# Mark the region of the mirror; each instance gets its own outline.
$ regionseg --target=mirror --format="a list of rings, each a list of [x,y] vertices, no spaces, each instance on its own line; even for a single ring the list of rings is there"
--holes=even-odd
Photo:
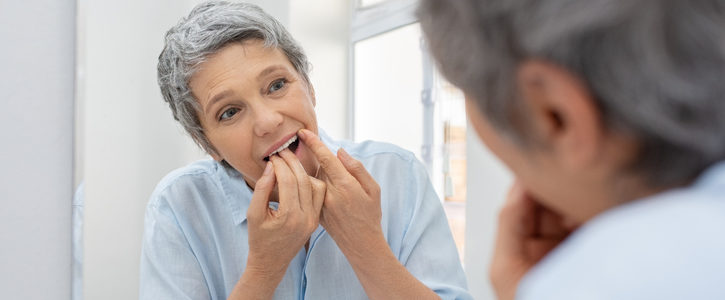
[[[171,114],[159,91],[156,76],[156,67],[165,32],[201,1],[196,0],[126,1],[102,1],[79,0],[77,6],[77,20],[76,155],[76,186],[83,182],[82,213],[83,232],[77,243],[83,245],[77,253],[83,255],[83,263],[74,274],[82,276],[85,299],[138,299],[139,262],[146,207],[151,193],[161,178],[171,171],[208,156],[196,146]],[[348,8],[346,1],[316,1],[261,0],[249,2],[259,5],[285,25],[304,47],[315,68],[311,79],[315,85],[317,97],[323,104],[317,110],[319,122],[332,135],[345,137],[347,130],[346,115],[346,85],[347,29],[343,22],[347,22]]]
[[[74,222],[83,228],[82,232],[76,230],[74,253],[80,258],[74,266],[74,295],[83,294],[86,299],[105,298],[122,299],[137,298],[139,286],[139,261],[146,209],[150,195],[161,178],[171,171],[209,156],[196,146],[171,114],[159,91],[156,75],[156,67],[165,32],[201,1],[99,1],[79,0],[77,8],[76,154],[75,176],[77,192]],[[260,6],[286,26],[296,40],[301,44],[314,67],[310,78],[316,91],[318,124],[332,137],[360,141],[364,139],[387,140],[377,127],[364,128],[363,117],[370,123],[375,115],[357,115],[355,110],[364,111],[364,98],[376,95],[357,92],[382,83],[378,79],[356,72],[381,61],[374,55],[384,55],[372,48],[391,46],[386,40],[384,32],[370,33],[369,28],[380,28],[378,20],[353,17],[349,13],[358,1],[322,1],[259,0],[250,2]],[[422,81],[435,99],[437,108],[418,109],[421,114],[407,121],[415,122],[416,131],[429,130],[413,143],[401,145],[425,162],[436,190],[442,199],[452,227],[460,257],[464,258],[467,134],[461,94],[437,74],[420,50],[420,33],[414,20],[408,16],[396,16],[404,27],[393,24],[384,24],[391,35],[405,34],[405,48],[418,51],[412,64],[424,65],[412,77],[413,83],[408,91],[413,103],[418,103]],[[411,12],[415,1],[389,1],[394,7],[402,7]],[[368,9],[386,9],[381,4]],[[369,63],[356,65],[367,59]],[[369,10],[359,13],[364,17]]]

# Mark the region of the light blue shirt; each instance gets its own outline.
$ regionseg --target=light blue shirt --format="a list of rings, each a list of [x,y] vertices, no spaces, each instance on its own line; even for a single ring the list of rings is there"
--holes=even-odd
[[[252,192],[237,171],[226,168],[212,160],[202,160],[172,172],[161,181],[153,193],[147,208],[140,269],[140,299],[226,299],[244,271],[248,252],[248,239],[246,215]],[[466,290],[466,281],[446,218],[440,202],[421,163],[411,153],[389,144],[366,142],[358,144],[333,141],[321,133],[323,141],[334,154],[340,146],[362,162],[381,187],[382,228],[388,244],[398,259],[414,276],[444,299],[472,299]],[[321,226],[311,235],[309,252],[302,247],[290,264],[274,295],[274,299],[368,299],[349,262],[331,238]]]
[[[557,248],[525,276],[518,289],[517,299],[586,299],[590,300],[605,299],[725,299],[725,163],[721,163],[710,168],[693,184],[685,188],[675,189],[612,209],[591,220]]]

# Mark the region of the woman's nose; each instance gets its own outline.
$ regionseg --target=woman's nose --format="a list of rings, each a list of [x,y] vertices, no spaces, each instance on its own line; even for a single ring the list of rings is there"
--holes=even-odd
[[[284,117],[279,111],[272,107],[265,105],[258,105],[255,110],[255,116],[254,133],[259,136],[263,136],[273,131],[282,124]]]

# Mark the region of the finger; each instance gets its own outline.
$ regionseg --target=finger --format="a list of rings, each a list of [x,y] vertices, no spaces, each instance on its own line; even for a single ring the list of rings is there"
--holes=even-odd
[[[564,217],[562,221],[563,226],[570,232],[572,232],[576,230],[580,225],[580,224],[576,219],[569,217]]]
[[[275,176],[274,167],[272,163],[268,161],[262,176],[257,180],[247,214],[247,219],[256,219],[257,217],[261,217],[265,215],[269,206],[269,197],[273,190],[276,179]]]
[[[537,223],[536,234],[541,237],[548,238],[562,238],[568,235],[569,231],[567,227],[564,222],[564,218],[559,214],[543,206],[538,205],[537,214]]]
[[[354,158],[350,155],[342,147],[338,151],[338,156],[346,169],[360,184],[367,194],[372,197],[376,198],[380,198],[380,189],[378,184],[369,172],[367,171],[362,163]]]
[[[548,238],[544,239],[536,239],[532,240],[527,243],[526,250],[528,258],[532,261],[538,261],[542,258],[559,244],[560,244],[563,238]]]
[[[279,210],[282,214],[287,211],[298,210],[300,209],[298,189],[295,177],[291,170],[287,165],[285,161],[277,155],[270,156],[270,160],[274,165],[275,175],[278,183],[279,197]]]
[[[526,255],[525,240],[528,236],[532,235],[535,230],[536,225],[535,218],[535,205],[531,200],[526,198],[525,192],[522,186],[516,181],[509,191],[506,202],[500,212],[498,226],[497,243],[501,248],[512,254],[524,257]]]
[[[342,182],[344,180],[348,180],[350,175],[339,160],[327,147],[319,138],[319,137],[310,131],[302,128],[298,133],[298,135],[305,144],[312,152],[316,157],[321,167],[326,174],[330,182],[334,184]]]
[[[314,211],[319,214],[321,210],[323,205],[326,192],[326,185],[324,181],[317,179],[313,177],[310,177],[310,181],[312,186],[312,203]]]
[[[298,193],[300,201],[300,208],[304,211],[310,211],[313,209],[312,204],[312,195],[311,184],[309,179],[310,177],[296,156],[289,149],[285,149],[280,152],[280,155],[284,160],[289,168],[290,168],[296,179],[298,188]]]
[[[319,168],[316,176],[314,176],[315,178],[320,180],[324,182],[328,182],[330,181],[328,176],[327,175],[325,171],[320,168]]]

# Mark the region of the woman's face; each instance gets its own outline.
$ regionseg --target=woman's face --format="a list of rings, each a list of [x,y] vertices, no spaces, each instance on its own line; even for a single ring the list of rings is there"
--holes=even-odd
[[[304,128],[317,133],[314,91],[298,73],[283,52],[276,48],[265,48],[262,40],[249,40],[242,43],[233,43],[226,46],[203,62],[190,80],[191,89],[200,106],[199,118],[206,136],[217,152],[212,154],[215,160],[224,160],[241,173],[252,189],[265,168],[269,155],[295,137],[298,130]],[[308,148],[298,140],[290,146],[308,173],[314,175],[318,167],[318,163]]]

